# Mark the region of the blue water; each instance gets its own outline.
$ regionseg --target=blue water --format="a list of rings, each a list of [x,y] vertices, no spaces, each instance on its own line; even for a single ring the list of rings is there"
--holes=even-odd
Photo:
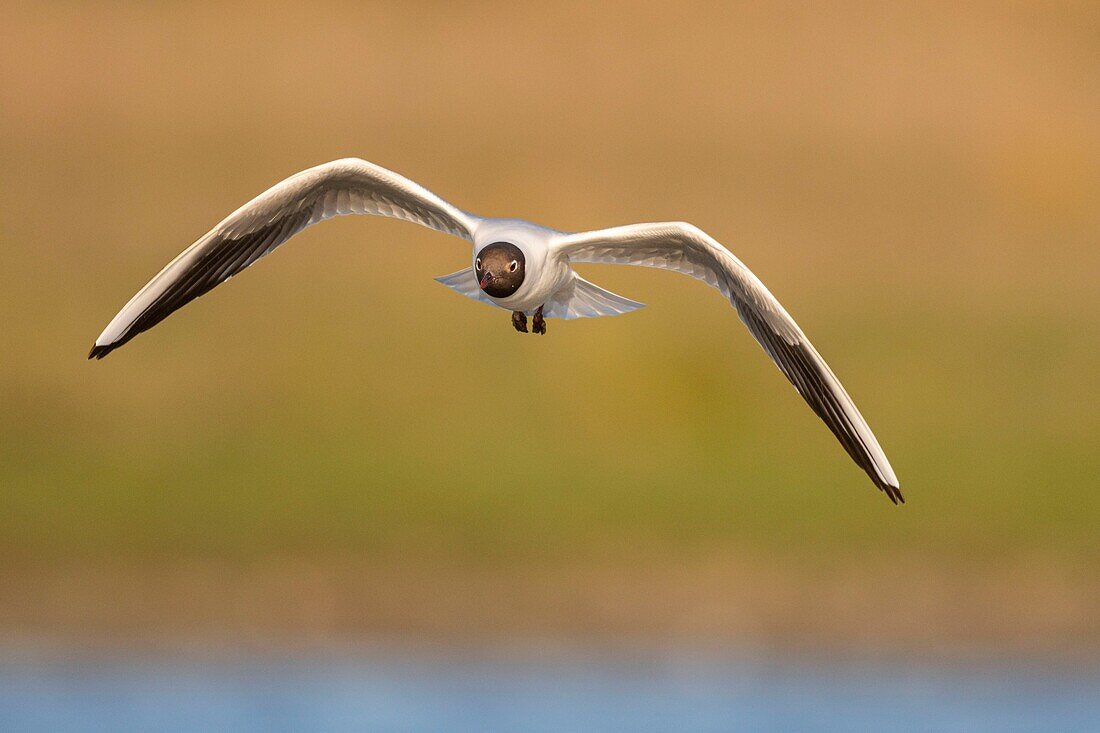
[[[763,658],[719,653],[663,653],[527,651],[495,654],[472,651],[368,650],[242,657],[225,653],[186,656],[107,652],[37,656],[0,653],[0,731],[264,731],[554,731],[966,731],[1100,731],[1100,671],[1003,664],[942,665]]]

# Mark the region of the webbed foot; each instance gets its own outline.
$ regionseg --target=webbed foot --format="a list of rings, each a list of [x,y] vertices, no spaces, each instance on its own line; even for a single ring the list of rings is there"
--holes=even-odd
[[[543,314],[543,305],[536,309],[533,315],[532,329],[534,333],[541,335],[546,335],[546,323]]]

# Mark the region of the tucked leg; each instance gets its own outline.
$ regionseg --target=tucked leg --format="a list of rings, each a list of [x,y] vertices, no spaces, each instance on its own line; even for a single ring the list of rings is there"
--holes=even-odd
[[[534,333],[542,335],[546,334],[546,323],[543,314],[543,306],[539,306],[534,312],[533,317],[532,329]]]
[[[525,333],[528,332],[527,321],[526,315],[521,311],[514,311],[512,314],[512,324],[517,331]]]

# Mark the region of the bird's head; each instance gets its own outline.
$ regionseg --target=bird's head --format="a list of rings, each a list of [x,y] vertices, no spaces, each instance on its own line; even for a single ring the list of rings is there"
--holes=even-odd
[[[475,273],[481,289],[490,296],[496,298],[505,298],[516,292],[523,283],[525,275],[525,260],[523,252],[513,244],[505,242],[497,242],[488,245],[479,251],[475,259]]]

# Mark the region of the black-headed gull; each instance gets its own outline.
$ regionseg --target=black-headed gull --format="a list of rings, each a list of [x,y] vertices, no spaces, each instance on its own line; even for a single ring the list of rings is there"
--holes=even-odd
[[[372,214],[403,219],[469,240],[472,244],[472,266],[437,280],[466,296],[512,312],[513,327],[526,333],[529,315],[534,333],[546,333],[545,319],[618,315],[642,307],[641,303],[610,293],[573,272],[573,263],[610,263],[660,268],[683,273],[711,285],[728,298],[749,330],[819,417],[825,422],[852,458],[893,502],[903,501],[898,481],[879,443],[844,388],[789,314],[754,274],[729,251],[697,227],[683,222],[645,223],[577,233],[561,232],[518,219],[482,218],[460,210],[407,178],[364,160],[350,158],[319,165],[289,177],[238,209],[175,258],[128,302],[96,340],[88,358],[101,358],[197,297],[234,276],[308,226],[342,214]]]

